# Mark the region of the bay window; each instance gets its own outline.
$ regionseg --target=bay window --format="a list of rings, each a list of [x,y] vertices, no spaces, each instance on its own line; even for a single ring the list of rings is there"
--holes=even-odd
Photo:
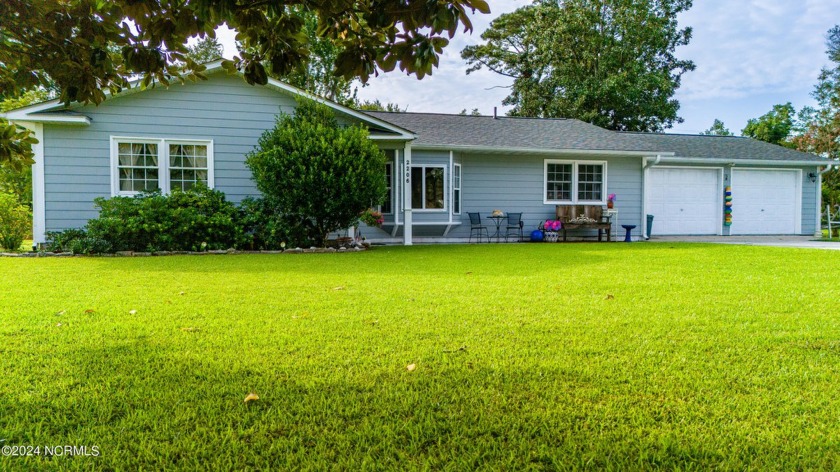
[[[412,209],[425,210],[445,210],[445,166],[425,165],[427,166],[413,166],[411,169],[411,205]]]

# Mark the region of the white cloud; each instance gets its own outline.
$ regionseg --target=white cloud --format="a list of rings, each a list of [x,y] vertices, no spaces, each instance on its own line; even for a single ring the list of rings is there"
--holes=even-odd
[[[679,50],[678,56],[694,60],[697,65],[697,70],[685,75],[678,98],[682,100],[707,100],[711,98],[739,98],[762,93],[795,91],[814,83],[821,66],[826,62],[824,52],[824,35],[836,19],[831,13],[840,7],[840,0],[770,2],[763,0],[735,2],[720,0],[706,0],[681,16],[680,24],[693,26],[694,34],[691,44]]]

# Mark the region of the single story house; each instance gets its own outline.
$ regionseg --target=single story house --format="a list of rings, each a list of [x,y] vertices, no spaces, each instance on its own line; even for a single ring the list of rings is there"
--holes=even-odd
[[[394,243],[466,241],[471,230],[467,212],[480,212],[484,218],[494,209],[523,213],[526,233],[554,215],[556,205],[606,205],[607,194],[616,194],[616,224],[634,224],[633,237],[646,237],[646,214],[655,215],[653,234],[670,235],[819,235],[821,175],[834,161],[746,138],[613,132],[573,119],[544,119],[414,113],[362,112],[318,98],[333,109],[341,124],[363,124],[387,155],[388,196],[382,208],[386,221],[381,229],[363,229],[368,239]],[[134,87],[110,98],[98,106],[77,104],[66,107],[54,100],[7,112],[2,116],[36,132],[34,176],[34,241],[44,242],[45,232],[80,227],[97,215],[93,198],[135,194],[143,190],[185,188],[199,181],[222,191],[234,202],[258,193],[243,160],[265,129],[273,127],[278,112],[294,112],[296,96],[316,97],[274,79],[265,86],[250,86],[240,77],[226,74],[217,62],[208,66],[207,81],[144,89]],[[731,191],[732,222],[725,221],[726,191]]]

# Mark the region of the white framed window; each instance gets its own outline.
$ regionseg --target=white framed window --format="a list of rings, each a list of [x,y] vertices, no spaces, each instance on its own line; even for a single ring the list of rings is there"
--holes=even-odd
[[[380,211],[384,214],[393,214],[393,162],[386,162],[385,167],[386,190],[387,188],[385,199],[380,207]]]
[[[156,140],[138,140],[116,142],[116,165],[117,191],[121,194],[134,194],[145,191],[152,191],[160,188],[160,142]]]
[[[441,165],[419,165],[411,167],[411,207],[416,210],[445,211],[446,207],[445,177],[446,178],[445,166]]]
[[[112,195],[135,195],[141,192],[159,190],[166,194],[176,189],[187,190],[200,183],[214,188],[213,153],[213,140],[203,140],[122,137],[121,137],[111,137]]]
[[[453,214],[457,215],[461,214],[461,164],[454,164],[453,169],[453,198],[452,200]]]
[[[200,144],[193,142],[176,142],[167,140],[169,169],[169,191],[177,189],[185,191],[198,184],[202,184],[209,187],[209,160],[210,146],[206,143]]]
[[[607,166],[606,161],[573,161],[546,159],[544,163],[544,204],[606,204]]]

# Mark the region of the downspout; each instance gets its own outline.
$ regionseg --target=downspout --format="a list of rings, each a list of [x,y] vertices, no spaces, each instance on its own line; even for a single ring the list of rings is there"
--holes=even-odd
[[[660,154],[656,155],[655,159],[652,163],[647,160],[650,159],[646,157],[644,160],[645,161],[644,166],[645,170],[651,167],[658,165],[661,160],[662,156],[663,155]]]
[[[659,164],[662,158],[662,154],[657,154],[652,162],[646,156],[643,160],[642,177],[642,204],[641,225],[640,223],[641,232],[645,240],[649,240],[650,236],[647,232],[647,194],[646,190],[647,182],[647,170],[650,168]]]
[[[822,170],[818,170],[817,176],[816,195],[817,208],[816,215],[816,225],[814,237],[821,238],[822,234],[821,224],[822,206],[822,175],[838,166],[838,164],[829,164]]]

